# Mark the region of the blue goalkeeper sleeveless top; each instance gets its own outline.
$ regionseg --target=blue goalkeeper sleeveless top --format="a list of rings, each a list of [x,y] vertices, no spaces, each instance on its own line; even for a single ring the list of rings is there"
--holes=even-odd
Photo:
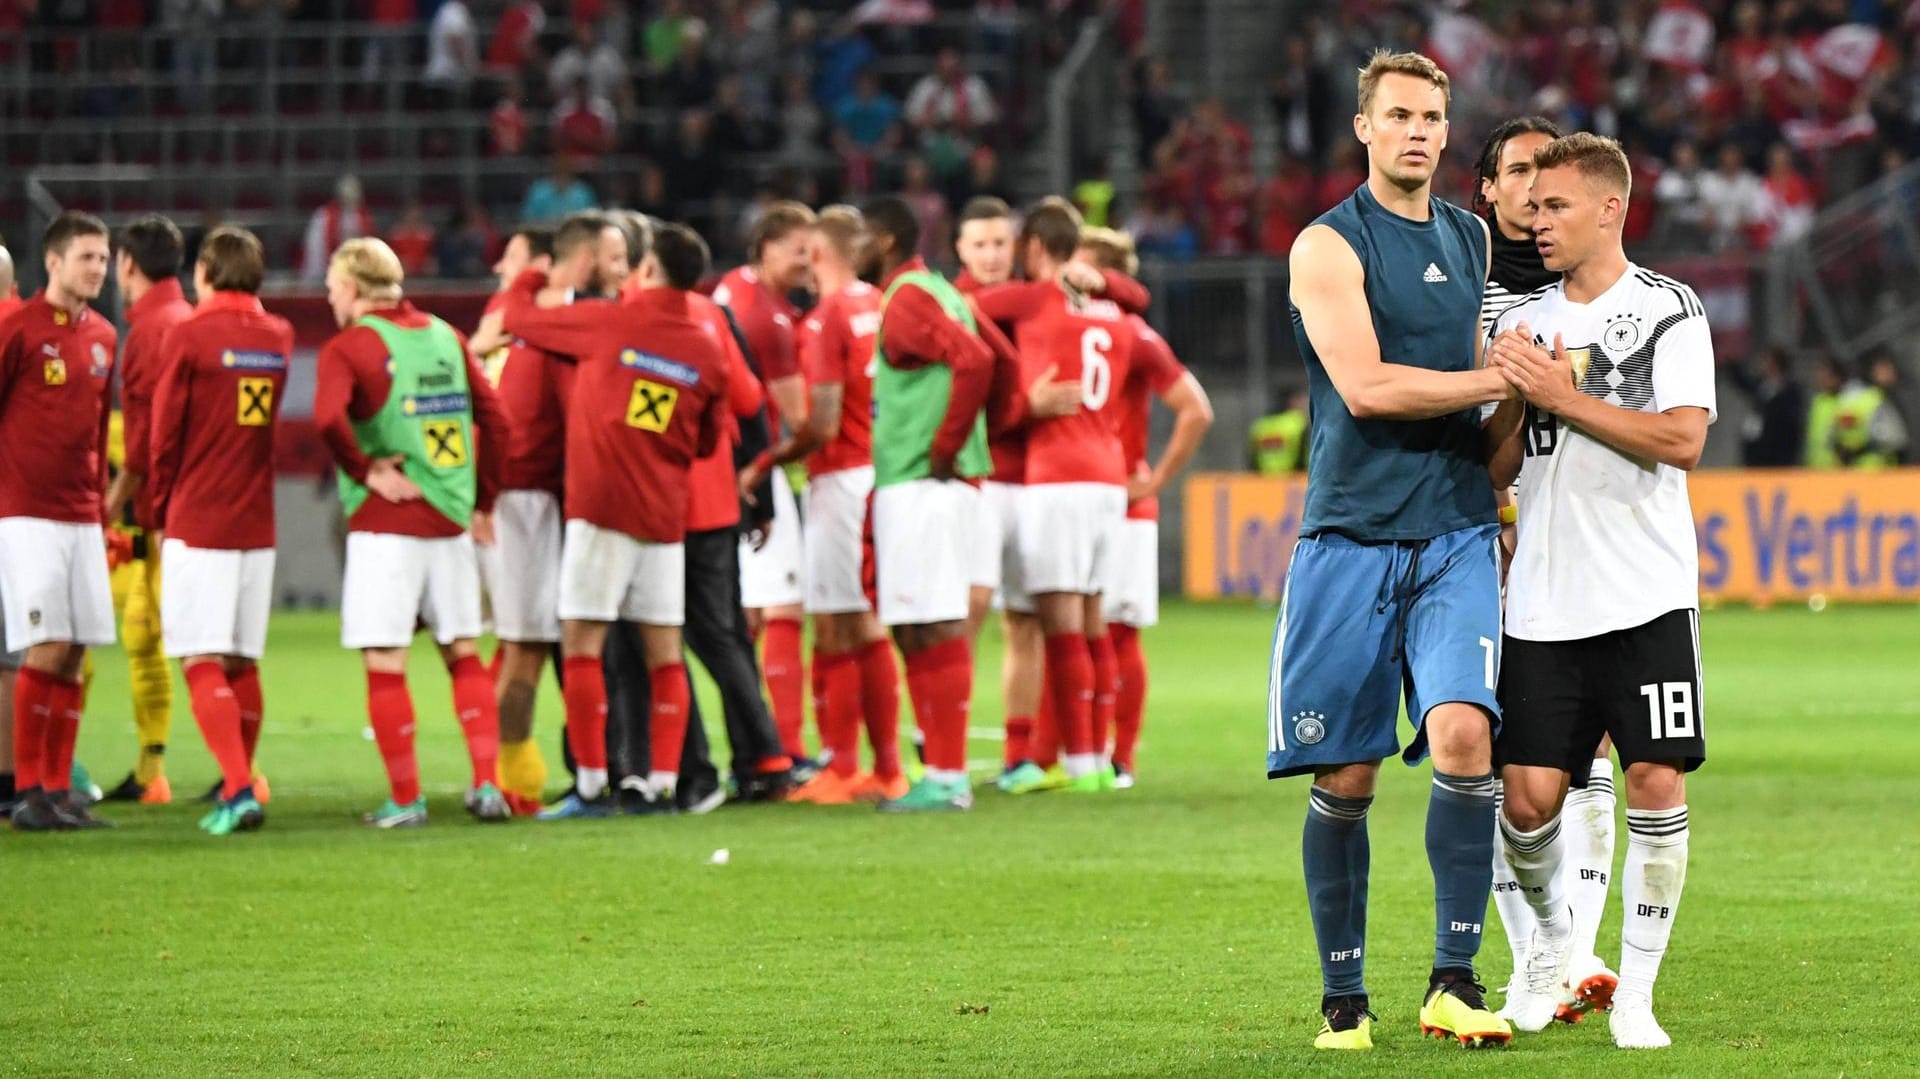
[[[1294,334],[1307,371],[1312,412],[1307,494],[1301,524],[1302,535],[1331,531],[1364,542],[1428,539],[1457,529],[1496,522],[1497,514],[1485,460],[1477,408],[1425,420],[1356,419],[1348,410],[1308,339],[1298,308],[1290,305]],[[1464,371],[1472,368],[1488,258],[1486,233],[1480,221],[1468,212],[1435,197],[1429,221],[1414,222],[1384,209],[1363,183],[1352,196],[1316,219],[1346,239],[1363,267],[1367,300],[1382,361],[1443,371]]]

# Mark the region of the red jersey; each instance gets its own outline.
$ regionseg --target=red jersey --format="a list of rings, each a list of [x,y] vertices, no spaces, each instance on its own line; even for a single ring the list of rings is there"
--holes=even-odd
[[[155,396],[167,362],[161,346],[169,332],[192,316],[195,308],[186,301],[181,284],[175,277],[157,282],[126,312],[127,330],[120,365],[125,469],[150,479],[152,474],[150,442]],[[134,523],[145,529],[155,528],[159,519],[149,489],[143,488],[133,500]]]
[[[1130,369],[1116,399],[1109,408],[1129,476],[1138,475],[1149,466],[1147,457],[1152,400],[1166,393],[1187,373],[1165,340],[1137,315],[1128,315],[1136,337]],[[1158,498],[1154,497],[1131,502],[1126,513],[1129,519],[1159,520]]]
[[[256,296],[242,292],[214,292],[164,338],[155,357],[162,367],[153,408],[151,467],[147,485],[154,511],[167,536],[197,548],[253,550],[275,547],[274,484],[274,433],[295,342],[290,322],[266,312]]]
[[[756,416],[764,400],[763,389],[745,359],[724,312],[718,304],[703,296],[688,294],[689,311],[712,332],[726,356],[728,379],[721,436],[712,451],[698,458],[689,474],[688,532],[703,532],[736,526],[740,519],[740,502],[734,456],[739,431],[738,420]]]
[[[391,358],[382,338],[372,328],[352,325],[333,338],[319,351],[313,420],[339,467],[357,482],[365,483],[369,462],[353,430],[353,423],[373,418],[385,404],[393,384],[386,367]],[[499,487],[507,432],[498,400],[479,363],[466,354],[466,337],[455,329],[465,360],[475,428],[476,511],[491,512]],[[433,538],[449,538],[463,534],[466,526],[450,519],[424,499],[394,504],[372,492],[349,521],[349,530]],[[401,328],[416,329],[428,326],[431,318],[404,300],[393,307],[370,312]]]
[[[794,340],[794,320],[797,313],[784,297],[776,295],[752,266],[741,266],[727,273],[713,290],[712,300],[730,310],[739,324],[751,354],[751,362],[765,385],[800,373]],[[767,405],[774,436],[777,441],[780,419],[775,403],[769,398]]]
[[[117,335],[109,320],[84,307],[77,317],[35,295],[0,322],[0,517],[29,517],[70,523],[103,524],[111,379]]]
[[[990,433],[989,448],[992,459],[992,471],[989,478],[993,483],[1020,484],[1024,482],[1026,451],[1026,432],[1023,426]],[[981,284],[964,269],[954,280],[955,287],[964,294],[971,296],[988,287]],[[1006,336],[1011,336],[1013,325],[1009,322],[998,327]]]
[[[689,471],[697,458],[712,452],[722,436],[728,378],[725,355],[708,328],[695,318],[685,293],[667,289],[649,289],[622,303],[582,303],[550,309],[537,308],[534,299],[547,277],[531,270],[516,280],[506,293],[505,329],[535,346],[577,358],[579,366],[567,415],[565,515],[648,542],[670,543],[684,540],[689,500]]]
[[[872,465],[873,378],[882,294],[867,283],[858,281],[821,301],[804,321],[799,337],[802,369],[809,386],[836,385],[843,387],[840,426],[829,443],[807,459],[809,476]]]
[[[501,481],[503,490],[547,491],[558,498],[563,494],[567,404],[574,380],[573,364],[516,338],[508,345],[493,350],[480,362],[487,379],[497,394],[506,424],[506,452]],[[489,299],[486,310],[490,313],[503,306],[503,292]]]
[[[1075,297],[1055,281],[1015,283],[983,291],[976,296],[983,312],[996,321],[1014,321],[1023,383],[1030,385],[1055,366],[1055,378],[1081,381],[1082,409],[1071,415],[1035,420],[1027,426],[1026,484],[1085,482],[1125,485],[1127,471],[1108,406],[1127,378],[1136,335],[1126,313],[1112,299]]]

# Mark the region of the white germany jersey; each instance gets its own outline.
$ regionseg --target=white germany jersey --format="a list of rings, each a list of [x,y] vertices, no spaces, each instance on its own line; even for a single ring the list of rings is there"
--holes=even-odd
[[[1506,589],[1506,631],[1518,640],[1570,641],[1642,625],[1670,611],[1698,607],[1698,554],[1684,471],[1665,464],[1632,457],[1530,405],[1523,428],[1524,458],[1518,482],[1518,542]],[[1632,264],[1608,291],[1587,305],[1569,301],[1560,282],[1528,294],[1499,317],[1496,333],[1524,322],[1549,349],[1556,333],[1563,338],[1581,392],[1620,408],[1651,413],[1691,406],[1707,409],[1710,424],[1716,417],[1714,351],[1704,310],[1693,289]]]
[[[1489,276],[1483,293],[1480,328],[1483,335],[1491,340],[1491,331],[1503,314],[1529,295],[1525,293],[1514,293],[1498,281]]]

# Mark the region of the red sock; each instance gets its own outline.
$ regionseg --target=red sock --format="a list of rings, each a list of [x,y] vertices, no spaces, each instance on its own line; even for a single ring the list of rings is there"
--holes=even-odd
[[[907,656],[909,686],[916,698],[916,713],[923,718],[924,756],[928,768],[957,772],[966,771],[966,748],[972,673],[971,647],[964,638],[942,642]]]
[[[248,664],[236,673],[228,675],[228,681],[239,709],[240,734],[249,766],[249,780],[252,763],[256,755],[264,715],[263,696],[257,664]]]
[[[56,683],[52,676],[30,667],[20,669],[14,688],[13,713],[15,748],[14,770],[17,789],[22,791],[42,785],[45,760],[46,731],[51,722],[47,699]]]
[[[1108,753],[1112,733],[1114,728],[1118,677],[1116,656],[1112,640],[1108,634],[1089,639],[1089,650],[1094,676],[1094,692],[1092,710],[1093,751],[1100,754]]]
[[[869,642],[858,654],[861,686],[861,709],[874,762],[874,774],[883,780],[890,780],[902,774],[899,746],[900,675],[891,644],[884,640]]]
[[[1029,748],[1031,759],[1042,768],[1049,768],[1058,763],[1061,745],[1060,729],[1051,691],[1052,679],[1050,671],[1044,671],[1038,712],[1035,718]]]
[[[677,777],[688,727],[690,706],[690,687],[686,667],[681,663],[670,663],[649,669],[651,695],[650,725],[651,775]]]
[[[77,741],[77,734],[85,689],[82,682],[61,680],[56,678],[43,700],[48,710],[47,724],[43,731],[43,747],[41,785],[50,795],[68,791]]]
[[[588,655],[568,657],[564,661],[563,697],[565,701],[567,742],[578,767],[605,770],[607,766],[606,730],[607,722],[607,698],[601,657]]]
[[[858,773],[862,699],[860,658],[854,653],[822,654],[816,651],[813,657],[814,678],[819,690],[816,700],[816,720],[823,746],[831,755],[830,770],[845,778]]]
[[[191,699],[192,712],[210,752],[220,768],[223,782],[222,798],[232,798],[250,783],[250,769],[241,727],[242,723],[239,703],[226,673],[218,661],[202,661],[186,668],[185,676]]]
[[[1116,764],[1133,771],[1135,752],[1142,725],[1147,688],[1147,668],[1138,628],[1114,623],[1110,628],[1116,654],[1119,679],[1115,713],[1115,733],[1113,759]]]
[[[398,805],[409,805],[420,798],[418,765],[414,747],[415,715],[405,676],[399,673],[369,671],[367,675],[369,717],[389,778],[392,800]]]
[[[1048,635],[1045,643],[1047,659],[1047,690],[1053,701],[1056,717],[1069,756],[1095,753],[1093,720],[1094,670],[1089,641],[1081,634]]]
[[[1005,733],[1003,747],[1003,768],[1010,769],[1029,759],[1034,722],[1030,717],[1010,717],[1005,720]]]
[[[472,786],[497,782],[499,747],[499,729],[496,688],[493,678],[476,655],[458,659],[449,667],[455,713],[466,740],[472,769]]]
[[[789,756],[802,757],[806,755],[803,735],[805,686],[801,655],[802,628],[799,619],[779,618],[767,621],[763,654],[763,668],[774,723],[784,750]]]

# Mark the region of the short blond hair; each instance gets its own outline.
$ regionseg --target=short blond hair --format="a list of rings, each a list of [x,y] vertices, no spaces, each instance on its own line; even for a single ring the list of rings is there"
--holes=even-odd
[[[1082,230],[1079,247],[1088,252],[1095,264],[1101,268],[1124,273],[1130,276],[1137,275],[1140,263],[1134,238],[1131,234],[1120,230],[1102,227],[1086,227]]]
[[[1425,80],[1440,90],[1446,103],[1450,105],[1450,79],[1435,61],[1423,54],[1412,52],[1393,53],[1383,48],[1375,51],[1366,66],[1359,70],[1357,85],[1357,102],[1359,115],[1368,115],[1380,80],[1386,75],[1397,74]]]
[[[819,211],[816,221],[818,231],[839,258],[851,264],[853,260],[859,236],[864,228],[864,219],[859,210],[851,205],[835,204],[826,207]]]
[[[385,241],[371,237],[350,239],[341,244],[330,260],[329,272],[336,271],[352,281],[362,299],[373,301],[399,299],[404,278],[404,269],[397,255]]]
[[[1556,139],[1540,147],[1534,154],[1534,164],[1537,172],[1553,168],[1570,167],[1578,170],[1585,179],[1598,181],[1619,192],[1623,199],[1630,197],[1632,185],[1631,167],[1622,147],[1616,140],[1589,132],[1578,132]]]

